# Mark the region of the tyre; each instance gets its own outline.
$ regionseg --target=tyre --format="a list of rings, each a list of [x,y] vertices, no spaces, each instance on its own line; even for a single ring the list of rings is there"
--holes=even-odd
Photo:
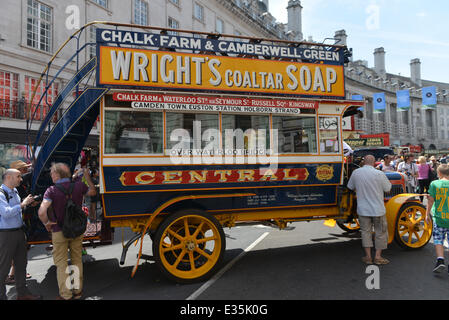
[[[405,203],[400,209],[397,216],[395,230],[395,241],[402,247],[408,249],[418,249],[424,247],[429,241],[431,237],[433,225],[432,220],[428,221],[424,221],[424,217],[427,209],[421,204],[416,202],[411,202],[409,203]]]
[[[349,233],[352,233],[357,232],[360,230],[360,226],[357,218],[355,218],[353,219],[345,222],[341,221],[337,221],[337,225],[343,230]]]
[[[154,236],[153,245],[153,253],[156,263],[164,275],[168,277],[169,279],[179,283],[192,283],[202,281],[213,275],[219,267],[222,260],[226,245],[224,232],[217,219],[201,210],[195,209],[188,209],[179,211],[167,217],[159,226]]]

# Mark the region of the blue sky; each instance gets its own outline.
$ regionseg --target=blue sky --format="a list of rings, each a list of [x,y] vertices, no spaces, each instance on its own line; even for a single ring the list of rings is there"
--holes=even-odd
[[[386,69],[388,73],[410,76],[410,59],[419,58],[421,62],[421,73],[422,79],[449,83],[449,1],[445,0],[308,0],[302,0],[302,21],[303,35],[307,40],[310,35],[316,41],[322,42],[325,38],[334,36],[335,31],[345,29],[348,36],[348,47],[353,48],[354,60],[367,60],[370,68],[374,65],[373,53],[375,48],[384,47],[386,54]],[[287,22],[287,8],[288,0],[269,0],[269,12],[280,22]]]

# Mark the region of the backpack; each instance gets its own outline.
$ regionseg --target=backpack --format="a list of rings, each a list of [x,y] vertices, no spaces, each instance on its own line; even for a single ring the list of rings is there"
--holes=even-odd
[[[0,189],[5,196],[5,197],[7,201],[8,204],[9,202],[9,200],[13,197],[10,197],[6,191],[5,189],[4,191],[4,189],[0,187]]]
[[[63,186],[59,184],[55,184],[56,189],[57,188],[65,194],[67,201],[65,207],[64,221],[62,226],[58,223],[62,230],[64,237],[70,239],[76,238],[85,233],[87,225],[87,217],[81,207],[74,202],[72,198],[72,194],[74,186],[74,182],[70,182],[70,186],[68,191]]]

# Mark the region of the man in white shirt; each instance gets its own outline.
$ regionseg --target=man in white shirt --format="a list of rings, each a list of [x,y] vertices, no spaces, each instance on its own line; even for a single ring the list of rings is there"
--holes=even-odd
[[[365,251],[366,256],[362,258],[362,261],[368,264],[372,264],[371,248],[373,247],[372,230],[374,226],[375,233],[375,251],[374,264],[386,264],[390,262],[381,256],[382,250],[387,249],[388,239],[388,235],[386,215],[386,211],[384,203],[384,192],[389,192],[391,189],[391,183],[383,172],[375,169],[375,158],[371,155],[364,156],[364,166],[354,171],[351,176],[347,186],[350,190],[355,190],[357,195],[357,210],[362,238],[362,245]]]

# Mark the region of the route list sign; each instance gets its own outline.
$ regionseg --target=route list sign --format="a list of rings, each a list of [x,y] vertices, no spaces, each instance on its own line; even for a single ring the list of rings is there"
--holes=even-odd
[[[341,49],[337,48],[313,48],[293,46],[284,46],[271,44],[255,43],[243,41],[230,41],[206,38],[198,38],[174,35],[166,35],[132,31],[101,29],[97,29],[97,42],[102,43],[118,43],[128,45],[152,47],[171,49],[182,49],[213,52],[218,52],[226,54],[237,54],[284,58],[304,59],[327,63],[343,65],[344,57]]]
[[[281,99],[261,99],[251,98],[229,97],[199,96],[177,95],[148,94],[117,92],[113,94],[113,100],[121,102],[131,102],[131,107],[137,109],[163,110],[180,111],[204,111],[219,112],[250,113],[254,112],[261,113],[290,114],[300,114],[302,109],[318,109],[318,101],[293,100]]]

